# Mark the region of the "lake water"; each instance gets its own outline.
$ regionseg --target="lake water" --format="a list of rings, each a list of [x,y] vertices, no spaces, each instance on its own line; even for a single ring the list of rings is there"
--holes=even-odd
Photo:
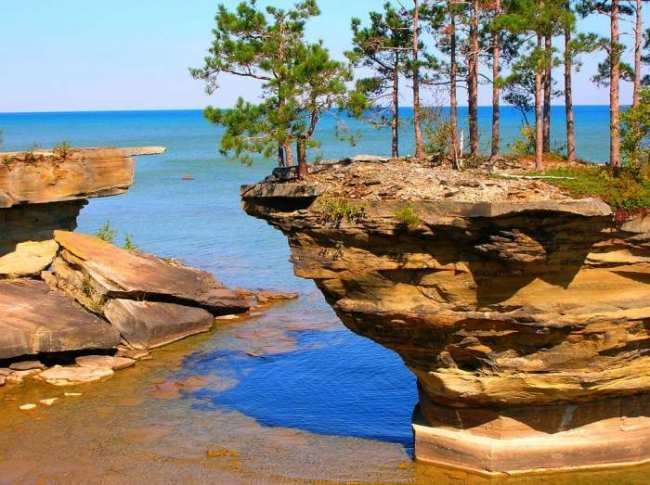
[[[153,361],[143,362],[103,384],[84,388],[84,395],[75,401],[50,388],[40,386],[4,391],[0,427],[0,478],[28,484],[39,481],[122,483],[142,479],[192,483],[254,483],[336,479],[390,483],[420,481],[426,472],[411,463],[411,414],[417,400],[415,380],[397,355],[345,329],[312,283],[293,276],[286,238],[263,222],[244,215],[239,203],[239,185],[257,181],[269,173],[275,162],[259,161],[249,168],[217,154],[219,130],[205,121],[199,111],[0,114],[4,150],[28,149],[35,144],[46,148],[65,140],[76,146],[120,146],[163,145],[169,150],[165,155],[138,158],[135,185],[124,196],[92,200],[80,215],[79,231],[93,233],[107,220],[120,233],[120,240],[128,233],[141,250],[175,258],[211,272],[228,285],[300,292],[300,299],[243,322],[223,324],[211,334],[193,338],[157,351]],[[603,162],[607,155],[607,107],[580,107],[576,108],[578,155]],[[390,149],[389,132],[352,123],[352,130],[363,130],[363,138],[354,149],[335,139],[333,121],[326,119],[319,134],[323,141],[320,151],[324,158],[338,158],[354,153],[386,154]],[[16,411],[17,404],[54,395],[62,402],[31,417]],[[521,121],[514,110],[505,108],[503,116],[504,145],[516,136]],[[217,444],[237,450],[237,456],[205,462],[206,449]],[[468,479],[441,471],[436,480],[441,483],[466,483]],[[556,108],[554,133],[561,142],[562,108]],[[489,130],[490,109],[480,109],[482,129]],[[413,147],[404,127],[404,153]],[[571,483],[595,483],[591,474],[582,482],[574,475]]]

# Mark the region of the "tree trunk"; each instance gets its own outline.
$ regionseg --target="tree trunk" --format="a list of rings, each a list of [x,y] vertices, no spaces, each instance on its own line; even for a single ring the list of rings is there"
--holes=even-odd
[[[298,167],[298,178],[301,179],[305,178],[308,174],[308,167],[306,157],[306,139],[304,136],[300,136],[297,140],[297,145]]]
[[[642,32],[642,0],[636,0],[636,16],[635,18],[636,22],[635,26],[634,63],[634,68],[635,74],[634,78],[633,99],[632,107],[637,107],[640,99],[641,77],[641,48],[643,30]]]
[[[419,61],[418,57],[419,53],[419,0],[413,0],[414,5],[413,24],[413,43],[412,47],[413,53],[413,67],[412,71],[413,77],[413,118],[415,138],[415,158],[419,160],[424,159],[425,155],[424,144],[420,119],[420,84]]]
[[[392,132],[392,156],[395,158],[399,157],[399,55],[396,51],[395,56],[395,62],[393,72],[393,82],[392,105],[393,113],[391,126]]]
[[[575,131],[575,126],[573,106],[572,95],[572,65],[573,53],[570,46],[571,40],[571,28],[565,28],[564,35],[564,80],[565,102],[566,132],[567,156],[568,161],[573,162],[576,158]]]
[[[478,66],[479,44],[479,0],[472,0],[472,4],[470,24],[470,50],[468,58],[468,100],[469,122],[470,150],[472,158],[478,156],[479,152],[478,108]]]
[[[498,85],[498,80],[501,68],[500,63],[501,43],[500,32],[493,32],[492,64],[492,116],[491,139],[491,159],[497,158],[499,154],[500,136],[500,88]],[[500,15],[500,0],[496,0],[495,5],[495,11],[496,15]]]
[[[456,16],[454,11],[450,16],[450,121],[452,149],[452,163],[456,169],[460,169],[459,159],[460,151],[458,141],[457,112],[457,70],[456,51],[457,47],[456,28]]]
[[[620,168],[620,138],[619,115],[620,110],[619,103],[620,60],[619,43],[619,0],[612,0],[612,4],[610,16],[610,26],[611,30],[610,39],[610,152],[609,163],[612,168]]]
[[[283,148],[285,164],[288,167],[293,166],[294,162],[293,160],[293,156],[291,144],[287,143],[283,145]]]
[[[552,37],[550,34],[545,36],[544,41],[545,60],[544,81],[544,96],[543,119],[543,134],[544,138],[543,145],[543,149],[545,153],[549,153],[551,150],[551,105],[552,83],[552,67],[550,58],[552,55]]]
[[[542,107],[543,89],[543,66],[538,64],[535,68],[535,111],[536,133],[535,139],[536,141],[535,164],[536,170],[543,170],[543,111]],[[537,48],[540,52],[542,48],[542,35],[538,33],[537,36]]]
[[[278,158],[278,163],[280,167],[286,167],[286,163],[284,151],[284,148],[282,144],[278,144],[278,153],[277,151]]]

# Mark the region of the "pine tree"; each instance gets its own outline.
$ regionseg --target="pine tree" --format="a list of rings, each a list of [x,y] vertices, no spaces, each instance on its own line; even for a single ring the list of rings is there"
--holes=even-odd
[[[496,28],[490,28],[492,41],[491,51],[492,75],[492,112],[491,135],[491,149],[490,156],[491,160],[497,159],[499,155],[500,137],[500,106],[501,88],[500,84],[501,62],[502,36],[500,29]],[[494,7],[494,16],[498,17],[502,12],[501,0],[495,0]]]
[[[618,169],[621,165],[620,118],[620,96],[619,91],[621,79],[626,77],[632,79],[634,75],[631,67],[620,60],[624,47],[620,42],[620,15],[631,15],[633,11],[628,4],[621,4],[620,0],[581,0],[577,6],[578,12],[584,17],[593,14],[602,14],[610,18],[610,34],[609,39],[600,41],[601,48],[606,52],[606,60],[598,66],[598,71],[592,79],[597,83],[609,86],[610,106],[610,143],[609,166]]]
[[[399,106],[400,80],[412,43],[410,26],[406,19],[389,3],[385,3],[383,12],[369,12],[370,25],[362,28],[361,19],[352,19],[353,45],[353,50],[346,54],[355,66],[362,66],[374,70],[374,76],[361,79],[357,81],[357,92],[366,98],[381,113],[379,125],[383,124],[383,114],[387,109],[383,100],[390,97],[390,120],[392,143],[392,157],[399,157]]]
[[[331,59],[328,51],[320,43],[310,44],[304,40],[305,23],[320,13],[315,0],[304,0],[287,11],[270,6],[263,9],[258,8],[255,0],[241,2],[232,12],[223,4],[219,6],[215,19],[214,38],[202,68],[189,70],[194,78],[206,82],[206,90],[211,94],[218,90],[220,78],[225,75],[252,79],[259,82],[264,93],[264,101],[253,103],[240,98],[233,109],[206,108],[205,115],[209,120],[226,128],[219,144],[223,154],[232,153],[246,163],[251,161],[250,153],[270,157],[276,152],[281,165],[292,165],[292,143],[297,143],[300,175],[306,172],[306,149],[310,143],[321,115],[341,101],[345,93],[345,82],[351,78],[349,70],[342,64]]]
[[[420,86],[421,76],[420,71],[421,67],[420,60],[420,51],[422,48],[420,41],[421,27],[420,23],[421,5],[420,0],[412,0],[413,4],[413,8],[411,12],[412,22],[412,42],[411,65],[412,72],[411,76],[413,95],[413,120],[415,140],[415,158],[419,160],[423,159],[425,155],[425,148],[421,125],[421,99]]]
[[[479,154],[480,145],[478,123],[478,94],[479,74],[478,69],[480,49],[479,44],[479,20],[481,9],[479,0],[470,0],[469,17],[469,32],[467,50],[467,73],[469,129],[470,147],[470,153],[472,157],[477,157]]]

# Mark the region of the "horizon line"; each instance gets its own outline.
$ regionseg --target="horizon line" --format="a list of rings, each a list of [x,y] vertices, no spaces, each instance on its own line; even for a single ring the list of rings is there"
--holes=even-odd
[[[0,111],[0,116],[5,115],[40,114],[69,114],[86,113],[90,114],[95,113],[126,113],[149,112],[177,112],[200,111],[204,111],[206,108],[144,108],[140,109],[136,108],[130,108],[128,109],[89,109],[71,110],[15,111]],[[574,104],[573,107],[608,107],[610,104]],[[422,108],[428,108],[432,107],[441,108],[448,108],[451,106],[446,105],[442,106],[422,106]],[[478,108],[492,108],[492,104],[486,105],[479,105]],[[514,105],[504,104],[500,108],[514,108]],[[565,104],[552,104],[551,107],[560,107],[564,108]],[[411,108],[413,106],[408,105],[399,107],[400,109]],[[468,108],[468,105],[459,105],[458,108]],[[620,104],[622,108],[630,106],[629,104]],[[534,109],[529,112],[533,113]]]

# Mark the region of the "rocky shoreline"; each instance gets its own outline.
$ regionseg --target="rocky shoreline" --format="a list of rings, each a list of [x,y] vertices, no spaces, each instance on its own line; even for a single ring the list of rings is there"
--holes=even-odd
[[[210,274],[187,266],[177,261],[161,258],[135,250],[119,248],[97,237],[74,233],[77,215],[89,198],[119,195],[127,191],[134,179],[134,163],[130,156],[162,153],[164,149],[157,147],[119,149],[74,149],[0,154],[0,385],[20,384],[27,378],[35,378],[57,386],[76,385],[110,378],[114,372],[131,366],[139,359],[148,358],[149,350],[198,333],[210,331],[218,319],[242,317],[252,310],[265,308],[275,302],[296,298],[296,294],[227,288]]]
[[[620,219],[605,202],[594,198],[575,199],[543,181],[519,176],[516,169],[493,173],[481,169],[460,171],[404,160],[358,159],[314,167],[303,181],[279,171],[259,184],[242,187],[242,205],[249,214],[267,221],[288,236],[296,275],[313,280],[344,323],[354,331],[396,351],[417,377],[420,400],[413,422],[417,459],[487,473],[518,473],[540,470],[638,463],[650,459],[649,346],[650,217],[642,212]]]

